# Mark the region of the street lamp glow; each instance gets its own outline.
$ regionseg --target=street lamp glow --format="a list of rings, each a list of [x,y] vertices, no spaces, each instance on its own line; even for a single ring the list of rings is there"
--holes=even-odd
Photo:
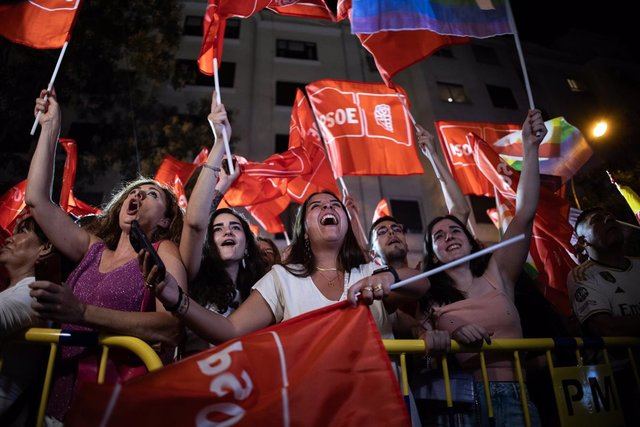
[[[594,137],[597,138],[602,137],[607,131],[608,125],[606,121],[598,121],[594,127],[592,132]]]

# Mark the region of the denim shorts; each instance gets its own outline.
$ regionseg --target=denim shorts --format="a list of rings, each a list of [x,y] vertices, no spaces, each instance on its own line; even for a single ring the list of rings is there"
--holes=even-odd
[[[472,427],[479,426],[486,427],[493,426],[500,427],[525,426],[524,419],[520,398],[520,388],[518,382],[489,382],[489,386],[493,408],[494,418],[494,423],[490,423],[484,390],[482,382],[474,382],[474,389],[475,404],[460,406],[454,404],[454,410],[450,413],[441,413],[432,422],[426,424],[447,427],[453,426],[460,427]],[[529,413],[532,427],[537,427],[541,425],[537,409],[531,402],[527,393]]]

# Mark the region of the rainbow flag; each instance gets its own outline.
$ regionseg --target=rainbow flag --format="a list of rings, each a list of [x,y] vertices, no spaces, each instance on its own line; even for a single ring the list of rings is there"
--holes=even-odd
[[[467,36],[481,38],[513,33],[508,22],[506,4],[505,0],[352,0],[352,6],[351,27],[354,34],[371,34],[383,31],[428,30],[442,35],[461,36]]]
[[[540,174],[559,176],[564,183],[573,176],[589,159],[593,153],[589,145],[580,131],[569,123],[562,116],[544,122],[548,132],[540,147]],[[521,132],[517,131],[506,136],[493,143],[492,148],[512,167],[517,170],[521,170],[523,153]]]

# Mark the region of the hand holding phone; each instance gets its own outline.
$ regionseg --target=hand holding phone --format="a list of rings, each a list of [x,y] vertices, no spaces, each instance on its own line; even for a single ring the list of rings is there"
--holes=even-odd
[[[149,268],[150,270],[153,266],[157,266],[157,272],[156,279],[158,282],[164,280],[166,272],[165,266],[157,252],[141,228],[137,220],[133,220],[131,224],[130,238],[130,242],[137,254],[143,249],[149,254],[149,260],[151,264]],[[143,274],[147,274],[149,272],[143,272]]]

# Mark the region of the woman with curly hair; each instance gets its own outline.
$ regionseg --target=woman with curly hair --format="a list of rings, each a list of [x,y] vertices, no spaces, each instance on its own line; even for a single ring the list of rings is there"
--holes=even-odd
[[[136,254],[129,240],[132,221],[137,220],[142,230],[153,243],[169,274],[175,278],[178,287],[186,288],[186,275],[176,243],[182,226],[182,212],[173,193],[154,180],[141,179],[124,186],[110,201],[88,231],[77,226],[65,212],[50,199],[57,140],[60,130],[61,115],[55,94],[42,91],[36,102],[36,113],[40,112],[41,133],[29,170],[26,201],[34,218],[57,250],[78,265],[64,284],[42,281],[31,283],[32,306],[39,317],[59,323],[64,329],[79,330],[98,330],[137,337],[149,342],[173,346],[178,343],[180,334],[179,321],[158,304],[147,287],[137,265]],[[95,352],[77,347],[62,347],[61,360],[56,366],[56,377],[47,413],[62,421],[74,394],[79,367],[94,367]]]

